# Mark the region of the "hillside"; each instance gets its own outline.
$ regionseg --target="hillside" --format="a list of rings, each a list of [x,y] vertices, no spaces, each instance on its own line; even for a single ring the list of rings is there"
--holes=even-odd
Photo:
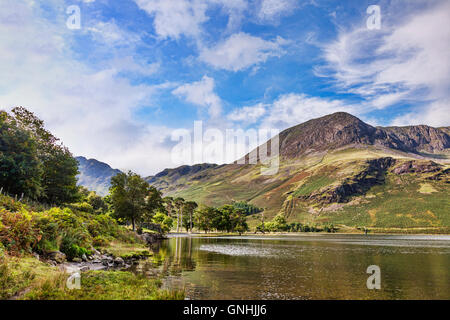
[[[81,156],[76,158],[79,164],[78,169],[80,173],[77,177],[78,181],[78,185],[81,185],[89,189],[89,190],[96,191],[98,195],[104,196],[108,194],[108,190],[110,186],[110,181],[112,177],[121,172],[120,170],[111,168],[108,164],[99,161],[94,159],[87,159]]]
[[[392,127],[374,127],[347,113],[336,113],[295,126],[280,133],[280,167],[277,175],[267,176],[260,175],[261,165],[198,165],[193,167],[185,166],[175,169],[168,169],[147,180],[168,195],[180,196],[210,205],[218,206],[235,201],[246,201],[264,209],[265,220],[281,212],[290,221],[295,221],[320,224],[331,223],[349,226],[368,226],[378,228],[411,228],[415,227],[450,228],[450,205],[449,156],[450,138],[447,128],[434,128],[426,126]],[[255,224],[261,217],[257,214],[248,219]]]

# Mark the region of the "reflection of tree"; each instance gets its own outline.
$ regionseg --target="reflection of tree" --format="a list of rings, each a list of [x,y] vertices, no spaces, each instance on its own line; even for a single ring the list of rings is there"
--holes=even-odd
[[[165,275],[180,275],[184,271],[192,271],[196,269],[196,264],[192,257],[193,247],[192,238],[190,237],[182,238],[184,237],[176,237],[161,242],[152,246],[154,254],[151,260],[154,266],[159,268],[161,273]]]

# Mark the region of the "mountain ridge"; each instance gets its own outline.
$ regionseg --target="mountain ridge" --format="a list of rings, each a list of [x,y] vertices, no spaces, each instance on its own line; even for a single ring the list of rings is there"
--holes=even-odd
[[[241,164],[235,163],[209,167],[204,165],[192,170],[187,166],[165,170],[165,174],[151,177],[150,183],[167,195],[185,198],[209,205],[218,206],[236,201],[244,201],[264,209],[264,217],[268,219],[281,213],[290,221],[299,221],[303,223],[339,223],[350,225],[362,224],[373,227],[430,227],[439,226],[450,227],[450,217],[446,211],[450,190],[449,127],[435,128],[427,126],[387,127],[374,127],[349,114],[337,113],[300,124],[282,131],[279,136],[280,156],[279,172],[271,176],[260,175],[261,164]],[[249,217],[250,226],[259,223],[260,214]],[[266,142],[269,151],[272,139]],[[247,160],[255,150],[244,156]]]
[[[311,120],[282,131],[279,136],[280,160],[278,173],[267,176],[261,175],[262,164],[241,164],[235,163],[218,165],[206,163],[167,169],[145,179],[166,196],[181,197],[211,206],[219,206],[237,201],[243,201],[264,209],[264,217],[268,219],[281,213],[290,221],[314,224],[334,223],[354,227],[360,225],[383,228],[426,227],[439,227],[450,228],[450,216],[446,210],[450,196],[450,127],[434,128],[426,125],[399,127],[374,127],[347,113],[337,113]],[[254,226],[262,218],[260,213],[248,217],[250,225]],[[272,139],[267,142],[269,151]]]
[[[94,191],[98,194],[102,196],[107,196],[110,185],[110,181],[112,177],[121,172],[120,170],[111,168],[107,163],[102,162],[95,159],[88,159],[82,156],[75,157],[79,164],[78,168],[80,173],[77,176],[78,181],[78,185],[82,185],[92,191]]]

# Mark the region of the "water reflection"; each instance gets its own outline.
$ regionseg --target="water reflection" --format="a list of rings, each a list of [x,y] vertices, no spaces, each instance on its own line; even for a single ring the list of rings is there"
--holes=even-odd
[[[185,288],[189,299],[450,299],[450,237],[416,236],[398,236],[316,235],[314,236],[238,237],[203,238],[197,237],[175,237],[153,246],[154,255],[152,259],[137,266],[134,271],[153,276],[157,274],[164,276],[164,286],[168,288]],[[366,286],[367,275],[366,268],[373,264],[380,266],[382,274],[382,290],[368,290]]]

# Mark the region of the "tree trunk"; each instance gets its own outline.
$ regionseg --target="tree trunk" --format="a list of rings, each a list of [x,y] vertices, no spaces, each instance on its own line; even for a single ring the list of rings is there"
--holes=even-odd
[[[132,230],[135,231],[135,219],[134,218],[130,219],[132,220]]]
[[[183,208],[182,207],[180,208],[181,216],[180,220],[181,226],[181,230],[182,232],[183,220]]]

